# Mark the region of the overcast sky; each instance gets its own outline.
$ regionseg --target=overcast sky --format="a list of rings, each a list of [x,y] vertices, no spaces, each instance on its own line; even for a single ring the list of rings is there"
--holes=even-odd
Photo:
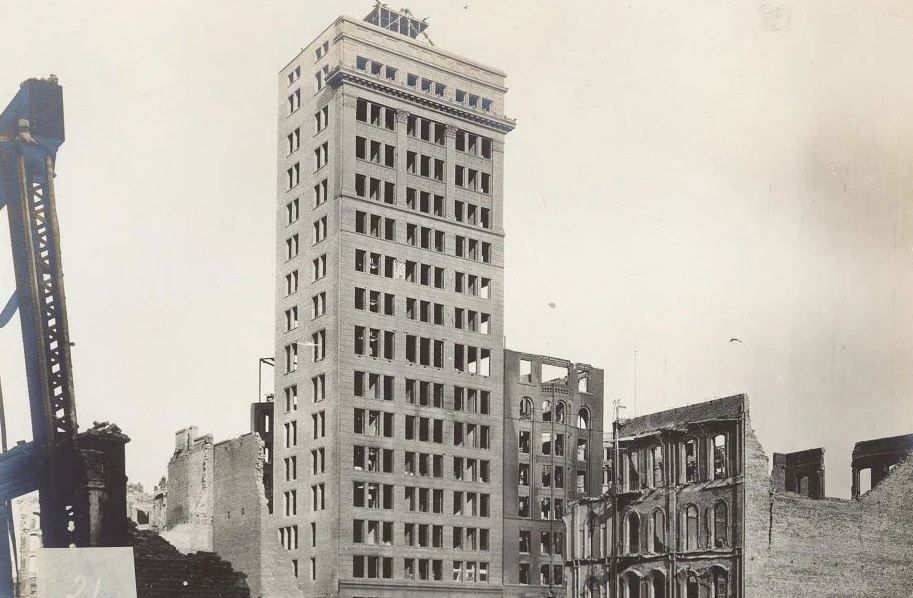
[[[634,415],[634,354],[637,350],[637,414],[741,392],[750,394],[753,424],[768,453],[822,446],[827,450],[828,494],[848,496],[850,450],[856,440],[913,432],[913,61],[913,5],[905,1],[822,0],[753,4],[737,1],[539,2],[413,0],[412,13],[429,17],[435,44],[508,72],[507,112],[519,122],[506,144],[506,330],[508,347],[586,362],[606,369],[606,401],[620,397]],[[0,104],[9,101],[24,78],[57,73],[64,88],[68,139],[59,152],[57,186],[79,420],[85,429],[94,419],[115,421],[134,439],[127,447],[129,477],[151,486],[164,473],[176,430],[194,423],[220,440],[248,431],[249,405],[257,396],[257,358],[272,353],[277,71],[340,13],[361,17],[372,8],[367,1],[5,1],[0,44]],[[0,369],[12,439],[30,438],[18,320],[0,331]],[[0,231],[0,303],[13,289],[5,216]]]

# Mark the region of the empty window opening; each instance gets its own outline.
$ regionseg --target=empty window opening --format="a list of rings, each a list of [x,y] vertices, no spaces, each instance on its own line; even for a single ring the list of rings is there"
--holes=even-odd
[[[859,470],[859,493],[860,495],[864,494],[868,492],[872,489],[872,470],[873,469],[869,468]]]
[[[713,528],[714,540],[714,547],[721,548],[728,545],[728,508],[726,502],[720,501],[715,504],[713,512],[714,522]]]
[[[663,511],[658,509],[653,512],[652,520],[653,542],[653,553],[662,553],[666,551],[665,532],[665,516]]]
[[[541,381],[544,383],[553,383],[566,385],[568,381],[569,371],[568,366],[558,366],[546,363],[541,364]]]
[[[627,516],[625,520],[626,531],[625,540],[626,545],[625,547],[628,554],[638,554],[640,551],[640,519],[636,512],[631,511]]]
[[[688,505],[684,511],[685,526],[684,543],[684,550],[690,551],[698,549],[699,537],[699,516],[698,509],[693,505]]]
[[[713,437],[714,465],[714,479],[725,479],[728,474],[728,459],[726,435],[720,434]],[[807,488],[803,494],[807,494]]]

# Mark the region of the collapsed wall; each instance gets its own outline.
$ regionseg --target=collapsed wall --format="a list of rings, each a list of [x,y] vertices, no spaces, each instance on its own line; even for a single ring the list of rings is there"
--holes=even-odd
[[[245,573],[252,598],[283,598],[301,595],[277,537],[267,532],[270,513],[263,481],[263,469],[272,465],[264,462],[264,444],[255,431],[223,442],[213,443],[211,435],[195,438],[197,428],[191,427],[176,433],[176,450],[169,463],[168,495],[165,528],[161,535],[182,552],[212,551],[230,563],[235,570]]]
[[[213,440],[211,434],[196,438],[197,428],[194,426],[178,431],[175,436],[175,450],[168,464],[168,487],[169,493],[166,507],[165,526],[160,534],[183,553],[212,550],[212,530]]]
[[[759,597],[776,596],[795,598],[893,598],[908,595],[913,585],[913,517],[909,512],[913,500],[913,457],[908,456],[900,462],[870,491],[857,499],[815,498],[783,490],[773,483],[768,475],[768,458],[750,428],[747,433],[746,480],[745,596]]]

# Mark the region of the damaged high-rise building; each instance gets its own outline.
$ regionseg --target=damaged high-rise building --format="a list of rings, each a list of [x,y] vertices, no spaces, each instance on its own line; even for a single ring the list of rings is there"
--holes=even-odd
[[[859,442],[853,452],[853,499],[826,498],[822,449],[774,455],[772,468],[751,427],[747,397],[739,395],[617,422],[605,452],[606,493],[577,502],[565,518],[573,541],[569,549],[567,598],[739,598],[777,596],[805,597],[880,598],[908,595],[913,583],[913,520],[909,515],[909,504],[913,497],[913,435]]]
[[[564,580],[560,517],[566,503],[601,486],[602,370],[560,359],[504,351],[504,142],[516,123],[505,115],[505,73],[429,43],[425,21],[379,3],[363,21],[340,16],[278,72],[279,118],[278,176],[273,514],[268,525],[285,552],[283,562],[307,596],[372,597],[522,595],[561,590]],[[523,538],[549,533],[549,554],[521,554]],[[532,373],[522,380],[518,369],[525,363]]]

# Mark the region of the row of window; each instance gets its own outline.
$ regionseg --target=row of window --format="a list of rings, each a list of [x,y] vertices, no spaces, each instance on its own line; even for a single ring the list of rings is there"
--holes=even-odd
[[[488,98],[483,97],[456,88],[455,93],[455,101],[459,103],[474,109],[480,109],[486,112],[490,112],[492,108],[492,100]]]
[[[355,434],[391,438],[395,437],[394,413],[371,409],[355,408],[353,412],[353,429]],[[444,420],[435,418],[411,415],[404,415],[404,439],[443,444],[443,430]],[[491,449],[491,437],[490,426],[471,423],[453,422],[453,446]]]
[[[328,183],[327,179],[323,179],[313,187],[313,208],[316,208],[325,203],[328,197]],[[297,222],[300,216],[300,198],[296,197],[286,203],[286,224],[289,225]]]
[[[312,360],[314,363],[324,360],[326,353],[326,330],[322,329],[315,332],[311,335],[311,341],[305,345],[310,346],[312,350]],[[293,373],[298,370],[299,360],[298,342],[288,344],[284,348],[284,373],[287,374]]]
[[[286,190],[290,190],[298,186],[301,181],[301,164],[299,160],[287,168],[286,173]],[[314,172],[318,171],[328,163],[329,153],[329,146],[328,142],[322,142],[314,151]]]
[[[396,332],[356,325],[353,333],[354,337],[353,350],[356,355],[392,360],[396,359],[395,342]],[[405,334],[405,358],[408,363],[438,368],[445,368],[445,341],[411,334]],[[456,371],[487,377],[491,374],[491,349],[453,343],[453,366]],[[293,362],[287,372],[295,371],[297,364],[297,346],[293,344]],[[315,362],[319,351],[322,359],[323,353],[315,346]],[[325,337],[321,337],[320,342],[325,343]],[[319,342],[315,335],[314,342]]]
[[[385,546],[395,546],[394,529],[394,523],[389,521],[353,519],[353,544],[359,544]],[[424,548],[444,548],[444,526],[427,524],[402,523],[402,545],[411,547]],[[452,548],[458,550],[472,550],[489,551],[490,530],[486,528],[462,527],[453,527],[451,537]]]
[[[559,433],[555,433],[550,432],[540,432],[539,438],[540,440],[539,446],[541,455],[546,455],[565,456],[565,434]],[[518,449],[521,454],[529,454],[531,447],[531,432],[527,430],[518,430]],[[577,452],[577,460],[582,461],[586,461],[588,456],[588,448],[589,444],[586,438],[578,438],[576,450]],[[573,445],[568,448],[573,450]]]
[[[357,70],[365,71],[375,76],[382,77],[389,80],[396,80],[397,69],[388,65],[385,65],[377,61],[361,56],[356,56],[355,66]]]
[[[285,448],[290,448],[298,445],[298,420],[293,420],[284,424],[284,444]],[[326,434],[326,420],[325,411],[320,411],[312,414],[312,427],[314,440],[324,438]]]
[[[540,499],[539,509],[536,518],[546,520],[550,519],[561,520],[564,514],[564,499],[558,498],[544,497]],[[518,496],[518,517],[530,518],[534,516],[531,509],[531,498],[528,496]]]
[[[393,579],[393,558],[367,555],[353,555],[353,577],[357,578],[378,579]],[[428,581],[444,581],[443,570],[443,561],[439,559],[428,559],[406,558],[403,561],[403,573],[404,579],[412,580],[416,579]],[[472,561],[453,561],[451,581],[488,583],[489,578],[489,563]]]
[[[542,422],[569,423],[569,415],[570,409],[567,403],[561,400],[555,401],[554,406],[548,398],[541,401],[541,409],[540,413]],[[533,400],[529,397],[524,397],[520,399],[519,408],[519,413],[520,419],[531,419],[533,414]],[[589,428],[590,411],[585,407],[581,407],[578,411],[577,420],[576,424],[578,428],[585,429]]]
[[[381,225],[381,217],[357,211],[356,216],[356,232],[366,234],[387,240],[395,241],[395,220],[386,217]],[[407,224],[406,235],[407,244],[445,253],[445,233],[426,227],[413,224]],[[491,244],[462,236],[455,235],[455,256],[490,263],[491,259]],[[370,215],[370,227],[368,224]]]
[[[396,146],[358,136],[356,136],[356,158],[368,161],[377,164],[392,168],[396,166]]]
[[[721,500],[705,510],[703,526],[698,507],[693,504],[686,505],[679,511],[678,528],[678,548],[672,547],[667,542],[666,513],[660,508],[655,509],[649,516],[644,518],[636,511],[629,511],[624,520],[624,553],[629,554],[654,553],[664,553],[672,550],[689,551],[723,548],[729,546],[729,510],[726,502]]]
[[[565,489],[565,467],[557,465],[544,464],[540,466],[540,488],[546,488]],[[518,466],[518,485],[524,487],[530,486],[531,479],[531,472],[530,465],[525,463],[520,463]],[[586,469],[577,471],[577,483],[576,485],[578,492],[584,492],[586,489]]]
[[[728,443],[727,435],[722,433],[700,438],[690,438],[680,443],[667,447],[674,453],[677,448],[678,459],[670,474],[667,470],[666,457],[666,448],[660,445],[638,450],[626,450],[622,454],[622,484],[625,490],[634,490],[661,487],[669,483],[689,483],[707,480],[726,480],[730,475]],[[671,480],[667,480],[667,475],[671,475]]]
[[[394,499],[395,485],[377,482],[353,481],[352,505],[359,508],[385,510],[394,510]],[[413,486],[403,486],[403,504],[408,512],[444,514],[444,489]],[[464,491],[452,491],[452,515],[487,518],[491,516],[490,501],[490,494]]]
[[[277,533],[280,545],[287,550],[297,550],[299,547],[299,527],[297,524],[278,528]],[[311,537],[311,547],[316,547],[317,535],[317,526],[316,522],[310,523]]]
[[[367,356],[375,358],[383,357],[385,359],[391,360],[395,359],[395,333],[391,331],[374,328],[369,328],[362,326],[354,326],[354,343],[353,350],[355,355]]]
[[[357,397],[394,400],[394,376],[354,371],[354,393]],[[408,403],[444,409],[444,384],[406,378],[405,383],[405,396]],[[452,410],[460,412],[475,413],[486,415],[490,414],[490,391],[454,386]],[[312,377],[312,403],[318,403],[326,399],[326,380],[324,372]],[[294,384],[284,388],[285,412],[295,411],[298,407],[298,385]],[[562,448],[555,448],[555,455],[563,455],[563,435],[557,435],[556,443],[560,443]]]
[[[401,279],[426,286],[432,286],[443,290],[445,283],[445,268],[408,260],[402,261],[392,256],[385,256],[378,253],[355,249],[354,269],[358,272],[394,279]],[[454,276],[454,291],[487,299],[491,298],[491,279],[473,274],[455,271]],[[292,288],[287,275],[287,290]]]
[[[444,288],[444,268],[416,262],[411,260],[401,261],[392,256],[385,256],[378,253],[355,249],[354,266],[355,271],[393,279],[402,279],[413,283],[417,282],[424,286],[433,286],[437,288]]]
[[[395,398],[394,377],[361,371],[355,371],[353,377],[354,395],[357,397],[379,399],[391,401]],[[444,385],[439,383],[406,378],[404,387],[406,401],[411,404],[444,408]],[[481,414],[486,415],[490,413],[490,391],[460,386],[453,386],[453,400],[452,409],[456,411]]]
[[[366,198],[375,201],[382,201],[388,204],[395,204],[396,200],[395,183],[387,181],[374,177],[367,177],[365,174],[355,174],[355,192],[358,197]]]
[[[322,108],[314,113],[314,128],[315,134],[319,133],[328,127],[329,123],[329,105],[326,105]],[[301,140],[301,128],[297,127],[287,134],[287,155],[291,155],[300,148]]]
[[[420,91],[440,97],[444,97],[446,88],[444,84],[409,72],[406,77],[406,85]]]
[[[676,583],[678,590],[676,595],[686,598],[729,598],[729,573],[721,567],[717,566],[708,570],[700,579],[694,575],[681,576]],[[666,588],[666,579],[663,571],[655,570],[646,576],[641,576],[633,571],[626,572],[621,578],[622,598],[664,598],[668,596]],[[602,593],[598,585],[588,590],[587,598],[600,598]],[[607,586],[604,596],[611,596],[610,590]],[[701,590],[702,585],[705,590]]]
[[[359,97],[356,102],[356,120],[392,131],[396,130],[396,109]],[[410,114],[406,117],[407,136],[442,146],[446,144],[446,133],[447,125],[430,119]],[[455,150],[485,159],[492,159],[492,142],[491,138],[462,130],[455,129]]]
[[[356,56],[354,68],[365,73],[394,82],[398,81],[398,69],[367,57],[361,56]],[[414,73],[407,73],[404,82],[406,86],[418,91],[444,99],[446,95],[447,86],[442,83]],[[456,102],[473,109],[491,112],[493,105],[492,100],[460,89],[455,89],[453,99]]]
[[[312,396],[312,403],[318,403],[326,399],[326,377],[324,373],[320,373],[311,378]],[[285,412],[296,411],[298,407],[298,388],[297,383],[284,388],[285,406]]]
[[[355,287],[354,306],[356,310],[391,316],[396,316],[396,298],[394,294],[363,288],[365,287]],[[439,303],[407,297],[405,301],[406,317],[411,320],[445,326],[445,305]],[[449,322],[454,328],[489,335],[491,326],[491,314],[463,308],[455,307]],[[325,307],[325,293],[319,293],[312,302],[312,319],[322,315]],[[293,306],[286,312],[286,332],[297,327],[297,306]]]
[[[371,102],[363,98],[357,98],[356,103],[356,120],[362,122],[387,129],[391,131],[395,130],[395,123],[397,110],[375,102]]]
[[[539,585],[546,586],[550,586],[554,585],[559,586],[564,584],[564,578],[563,565],[557,564],[542,564],[540,567]],[[528,563],[519,563],[518,580],[520,584],[527,585],[532,585],[533,581],[530,576],[530,569],[531,565]]]
[[[543,555],[548,555],[553,554],[560,555],[564,555],[564,532],[556,531],[552,532],[546,531],[540,531],[539,553]],[[531,554],[532,543],[531,542],[531,531],[520,529],[518,536],[519,543],[518,547],[520,554]]]
[[[432,179],[440,182],[444,182],[445,172],[445,161],[441,159],[430,156],[413,151],[407,151],[407,156],[406,171],[410,174]]]
[[[354,354],[377,358],[381,357],[391,360],[395,359],[395,332],[361,326],[354,326]],[[406,334],[406,362],[439,368],[444,368],[444,340]],[[490,373],[490,349],[471,346],[455,343],[453,361],[455,370],[488,377]],[[324,360],[326,348],[326,330],[322,329],[312,334],[310,345],[312,349],[312,362]],[[285,346],[285,374],[292,373],[298,369],[298,343],[292,343]],[[290,325],[297,315],[290,309],[288,315]]]
[[[396,242],[396,219],[385,217],[360,210],[356,210],[355,217],[355,233],[363,234],[389,241]],[[442,253],[446,252],[445,232],[411,223],[406,223],[406,244]],[[490,264],[492,257],[492,248],[491,243],[477,240],[461,235],[454,235],[454,256]],[[326,217],[322,218],[325,237]],[[316,222],[315,225],[315,243],[319,242],[316,233]]]
[[[472,168],[456,165],[454,172],[454,182],[456,186],[485,194],[491,194],[491,176],[489,173]]]

